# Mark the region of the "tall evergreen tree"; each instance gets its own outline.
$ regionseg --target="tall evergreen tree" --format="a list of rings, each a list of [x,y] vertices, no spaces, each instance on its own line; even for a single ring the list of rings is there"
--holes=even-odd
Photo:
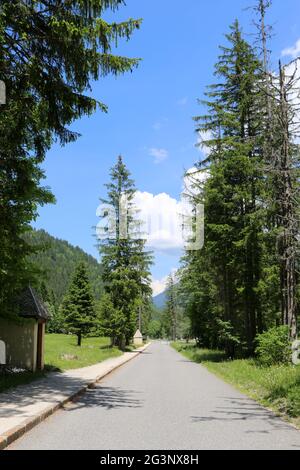
[[[298,121],[299,107],[294,101],[295,93],[299,93],[300,80],[297,76],[297,64],[295,63],[290,72],[279,63],[279,83],[277,87],[278,97],[278,108],[275,118],[275,125],[277,137],[275,151],[276,157],[276,165],[274,169],[278,186],[276,206],[279,223],[278,238],[278,250],[280,270],[281,303],[282,323],[289,327],[289,336],[291,340],[297,340],[297,291],[298,275],[297,270],[299,247],[299,184],[300,146],[294,141],[299,134],[299,125]]]
[[[93,297],[88,275],[87,269],[84,263],[80,263],[76,269],[73,279],[65,296],[62,303],[60,313],[64,320],[66,328],[71,332],[77,335],[78,341],[78,346],[81,346],[82,337],[90,332],[91,328],[96,326],[96,315]]]
[[[176,341],[177,337],[178,317],[178,306],[177,291],[175,279],[173,274],[169,274],[166,287],[166,305],[165,309],[166,323],[168,326],[169,334],[173,341]],[[165,327],[166,329],[166,324]]]
[[[108,293],[104,293],[98,305],[98,330],[101,336],[106,336],[111,338],[112,347],[117,343],[122,349],[125,347],[124,332],[126,325],[126,318],[123,314],[123,312],[114,307],[111,295]]]
[[[207,347],[223,347],[231,357],[238,352],[253,354],[256,335],[266,329],[281,324],[289,325],[290,339],[295,339],[297,334],[297,312],[299,233],[299,147],[295,138],[299,136],[299,105],[295,98],[300,86],[297,71],[298,59],[284,67],[280,64],[278,73],[270,72],[268,42],[269,28],[266,23],[266,14],[272,0],[258,0],[255,9],[259,16],[259,49],[252,47],[243,38],[237,21],[231,28],[231,33],[227,36],[230,46],[221,48],[222,53],[216,66],[215,74],[220,82],[208,88],[207,100],[202,102],[208,109],[208,114],[196,118],[197,131],[206,134],[205,145],[209,150],[207,159],[198,163],[198,172],[205,171],[208,175],[207,181],[200,183],[195,177],[190,201],[196,205],[199,201],[205,205],[205,246],[200,252],[187,252],[183,258],[180,288],[185,309],[191,320],[193,333],[200,345]]]
[[[111,170],[111,181],[106,185],[107,191],[107,197],[100,200],[112,209],[115,222],[115,230],[111,237],[100,241],[100,250],[103,269],[103,278],[106,292],[110,297],[113,307],[114,323],[119,325],[113,333],[113,342],[121,347],[130,342],[137,327],[138,313],[139,306],[143,303],[149,309],[151,292],[149,267],[152,261],[151,253],[145,251],[145,241],[138,234],[139,227],[138,216],[135,212],[134,201],[135,190],[134,183],[120,155],[116,164]],[[115,318],[119,316],[119,321]]]
[[[79,135],[68,128],[74,120],[99,108],[107,112],[107,106],[87,95],[91,82],[109,74],[118,75],[131,70],[138,64],[138,60],[114,55],[112,50],[119,38],[129,39],[134,30],[140,26],[140,21],[131,19],[121,23],[104,21],[105,12],[117,10],[124,2],[119,0],[75,0],[63,2],[59,0],[3,0],[0,4],[0,79],[5,82],[7,91],[6,104],[1,106],[0,123],[0,307],[0,315],[5,315],[11,307],[17,291],[31,280],[34,273],[26,259],[32,249],[22,236],[28,230],[30,223],[37,215],[37,206],[55,201],[50,191],[40,185],[44,176],[40,165],[53,141],[57,140],[63,145],[76,139]]]
[[[279,69],[277,74],[270,70],[268,43],[269,36],[266,21],[266,14],[272,4],[272,0],[258,0],[255,8],[259,15],[259,34],[264,66],[263,87],[265,102],[265,112],[261,114],[265,122],[264,147],[264,155],[268,188],[269,232],[272,236],[273,244],[272,250],[278,273],[279,296],[281,313],[281,323],[289,327],[289,334],[291,339],[296,339],[297,333],[297,286],[298,282],[297,269],[298,257],[299,217],[298,211],[299,199],[299,147],[296,143],[299,133],[299,107],[295,97],[299,92],[299,80],[297,70],[299,59],[285,66],[279,63]]]
[[[250,45],[244,40],[237,20],[232,26],[227,38],[229,46],[221,47],[221,55],[215,69],[219,82],[209,87],[207,94],[208,99],[202,102],[209,110],[208,114],[195,118],[197,131],[210,136],[205,143],[209,150],[209,157],[198,165],[199,170],[205,168],[209,170],[209,177],[203,188],[198,188],[197,198],[201,197],[205,205],[205,251],[190,255],[191,263],[198,263],[204,252],[206,259],[199,263],[205,266],[209,274],[200,273],[202,286],[200,295],[210,299],[212,320],[209,327],[217,329],[218,323],[224,331],[224,322],[230,332],[226,346],[228,354],[233,356],[238,336],[249,352],[253,352],[256,333],[263,330],[263,320],[261,300],[258,292],[261,275],[261,268],[264,212],[263,199],[263,162],[261,148],[260,106],[261,96],[259,85],[261,78],[261,64]],[[209,288],[205,287],[206,282],[210,284]]]

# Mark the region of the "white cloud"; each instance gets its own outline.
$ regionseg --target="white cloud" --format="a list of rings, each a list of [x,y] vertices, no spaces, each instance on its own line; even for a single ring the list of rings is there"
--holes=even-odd
[[[166,289],[169,275],[167,275],[160,279],[154,279],[152,276],[152,281],[151,285],[153,292],[153,296],[156,296],[165,291]],[[176,268],[173,268],[170,274],[176,275],[177,269]]]
[[[197,146],[198,146],[205,157],[208,157],[210,153],[211,149],[205,145],[205,141],[209,141],[213,137],[211,131],[200,131],[198,132],[197,141]]]
[[[168,276],[166,276],[161,279],[154,279],[153,277],[151,285],[153,293],[153,296],[156,296],[165,291],[167,282]]]
[[[191,196],[195,193],[196,187],[198,188],[200,183],[204,184],[207,180],[209,177],[209,170],[205,169],[206,170],[200,170],[195,167],[191,167],[186,173],[183,182],[183,194]]]
[[[169,154],[169,153],[166,149],[160,148],[150,148],[149,151],[149,155],[153,157],[154,157],[154,161],[156,164],[160,163],[168,158]]]
[[[161,193],[156,195],[146,192],[137,191],[135,195],[134,203],[138,213],[138,217],[141,222],[141,231],[149,249],[158,251],[178,254],[178,250],[181,250],[185,248],[191,234],[189,226],[187,222],[192,213],[193,208],[187,195],[192,195],[195,191],[195,183],[204,183],[210,175],[208,170],[202,171],[193,166],[187,171],[183,181],[182,191],[180,201],[166,193]]]
[[[181,228],[182,223],[181,219],[181,215],[184,209],[183,203],[165,193],[161,193],[156,195],[146,192],[142,192],[138,191],[135,196],[135,205],[139,211],[138,216],[142,223],[142,231],[145,232],[145,237],[147,240],[147,246],[153,250],[168,251],[182,249],[184,246],[184,240]]]
[[[284,49],[282,52],[282,56],[288,57],[292,57],[293,59],[297,58],[300,54],[300,38],[292,47]]]

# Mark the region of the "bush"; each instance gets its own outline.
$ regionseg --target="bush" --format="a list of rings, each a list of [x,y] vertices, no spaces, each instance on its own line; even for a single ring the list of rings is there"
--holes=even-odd
[[[290,362],[291,356],[291,345],[289,341],[288,334],[288,326],[281,326],[279,327],[275,327],[257,336],[257,342],[256,353],[261,364],[268,366],[276,364],[281,364]]]
[[[287,396],[287,402],[286,409],[288,414],[293,417],[299,417],[300,415],[300,386],[299,381],[297,385],[297,386],[288,391]]]

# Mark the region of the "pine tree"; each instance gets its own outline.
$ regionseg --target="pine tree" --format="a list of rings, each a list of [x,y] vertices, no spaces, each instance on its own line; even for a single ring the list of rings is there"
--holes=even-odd
[[[216,274],[209,260],[209,251],[205,247],[199,252],[187,252],[182,259],[182,267],[179,273],[180,280],[179,289],[179,293],[180,303],[183,307],[185,314],[190,319],[190,331],[198,346],[210,349],[216,349],[221,346],[219,339],[218,319],[223,318],[223,310],[217,283],[215,277]]]
[[[213,291],[218,300],[212,300],[212,313],[215,317],[209,328],[224,321],[232,331],[231,338],[241,337],[249,352],[253,352],[256,333],[263,330],[263,321],[261,299],[257,293],[261,276],[261,268],[264,210],[261,201],[263,197],[263,163],[261,147],[260,107],[261,95],[258,84],[261,80],[261,64],[250,45],[244,40],[237,20],[231,28],[231,32],[227,36],[229,47],[221,47],[221,54],[214,73],[220,79],[218,84],[210,86],[207,95],[208,99],[202,102],[209,110],[208,114],[195,118],[197,125],[197,132],[209,132],[211,137],[205,143],[210,150],[209,157],[198,165],[200,170],[204,168],[209,169],[209,177],[205,185],[203,196],[206,216],[205,227],[205,244],[206,266],[209,270],[209,276],[202,275],[202,281],[215,284],[208,291]],[[229,340],[226,348],[229,355],[233,357],[236,341]],[[203,188],[198,190],[203,193]]]
[[[50,295],[47,287],[45,283],[45,281],[42,281],[40,285],[40,289],[39,290],[41,297],[44,303],[45,302],[50,302]]]
[[[277,266],[278,277],[277,282],[279,295],[274,296],[274,300],[278,297],[281,309],[281,323],[288,326],[290,339],[296,339],[297,333],[297,285],[298,281],[297,270],[297,260],[299,229],[299,217],[297,208],[299,204],[299,147],[295,142],[299,135],[299,124],[298,119],[299,107],[294,97],[299,93],[299,79],[297,75],[298,59],[284,67],[280,61],[277,75],[270,70],[268,45],[269,34],[266,22],[266,14],[272,4],[272,0],[258,0],[255,10],[259,13],[259,37],[263,54],[264,73],[263,86],[265,105],[265,113],[261,114],[265,117],[264,152],[268,189],[269,232],[272,238],[273,265]]]
[[[137,327],[138,309],[142,302],[147,309],[150,302],[151,291],[149,267],[152,261],[151,253],[145,251],[145,241],[136,234],[139,224],[134,205],[135,186],[120,155],[116,164],[111,170],[111,181],[106,185],[107,191],[107,198],[100,200],[105,204],[112,208],[115,219],[115,232],[111,238],[100,241],[100,249],[104,283],[106,292],[110,297],[114,310],[114,324],[118,325],[113,332],[113,342],[121,347],[124,343],[128,344],[132,338]]]
[[[294,103],[295,90],[298,92],[300,80],[297,76],[297,64],[294,62],[294,70],[288,74],[287,69],[279,63],[279,83],[276,88],[278,96],[278,109],[275,115],[275,125],[277,137],[275,151],[277,157],[274,171],[276,175],[276,181],[278,185],[276,195],[277,195],[276,206],[279,223],[278,232],[278,251],[280,267],[280,276],[282,323],[289,327],[289,336],[291,340],[297,340],[297,303],[296,294],[298,278],[297,270],[299,243],[299,175],[299,144],[295,143],[299,127],[298,120],[299,106]]]
[[[63,145],[77,139],[78,134],[69,128],[72,121],[93,112],[98,108],[107,113],[107,106],[88,95],[92,82],[110,74],[119,75],[135,68],[140,60],[114,55],[113,50],[118,39],[129,39],[142,22],[132,19],[119,23],[105,21],[104,17],[108,11],[115,12],[121,5],[120,0],[79,0],[69,1],[3,0],[0,4],[0,77],[6,84],[6,104],[1,106],[0,121],[0,274],[0,315],[6,315],[13,305],[16,293],[32,280],[35,273],[28,261],[27,255],[32,252],[32,248],[24,239],[23,235],[29,230],[31,221],[37,216],[38,207],[55,201],[49,190],[41,185],[44,174],[40,166],[53,141],[57,140]]]
[[[192,332],[199,345],[210,348],[224,348],[230,358],[237,354],[253,354],[257,334],[279,324],[289,325],[290,339],[295,339],[297,334],[297,317],[299,229],[299,147],[296,140],[299,135],[299,105],[295,98],[299,88],[299,80],[297,71],[298,59],[284,67],[280,63],[278,74],[270,71],[268,46],[269,28],[266,23],[266,14],[272,0],[258,0],[255,10],[259,15],[259,48],[254,48],[244,40],[237,21],[231,28],[231,32],[227,37],[230,47],[223,47],[214,73],[220,82],[209,87],[206,101],[201,102],[209,109],[206,115],[195,118],[198,132],[206,133],[205,145],[208,149],[208,158],[198,163],[198,172],[207,172],[208,178],[204,183],[194,178],[193,192],[190,196],[192,204],[204,203],[205,207],[205,247],[199,252],[185,252],[180,273],[180,298],[191,321]]]
[[[166,306],[165,310],[166,310],[165,314],[167,319],[165,326],[168,325],[169,329],[169,334],[173,341],[176,341],[177,337],[178,317],[178,306],[177,291],[175,279],[173,274],[169,274],[166,287]]]
[[[90,332],[91,328],[96,326],[96,315],[94,303],[94,299],[92,293],[86,266],[84,263],[80,263],[75,271],[74,276],[67,293],[64,298],[61,307],[61,315],[63,316],[66,328],[71,332],[77,335],[78,341],[78,346],[81,346],[82,337]]]
[[[47,322],[46,325],[46,329],[47,333],[55,333],[59,334],[64,333],[66,332],[66,328],[63,314],[61,308],[56,308],[54,304],[52,303],[46,303],[47,308],[50,315],[50,317]]]
[[[101,336],[106,336],[111,338],[112,346],[117,342],[121,349],[125,349],[125,340],[124,331],[126,327],[126,319],[122,312],[116,309],[113,304],[112,299],[110,294],[106,293],[102,296],[98,306],[98,329]]]

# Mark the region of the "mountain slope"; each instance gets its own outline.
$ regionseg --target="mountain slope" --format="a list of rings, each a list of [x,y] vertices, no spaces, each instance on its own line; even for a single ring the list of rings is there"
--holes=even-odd
[[[27,233],[26,238],[32,244],[41,247],[41,251],[31,257],[31,259],[42,272],[41,281],[40,285],[44,282],[49,293],[53,292],[56,305],[60,304],[69,284],[74,271],[79,262],[84,261],[88,268],[91,283],[96,299],[99,299],[103,291],[102,274],[101,266],[95,258],[87,254],[81,248],[73,246],[66,241],[54,237],[43,230],[33,230]]]
[[[153,297],[153,303],[157,309],[163,309],[165,306],[167,298],[167,291],[165,291]]]

